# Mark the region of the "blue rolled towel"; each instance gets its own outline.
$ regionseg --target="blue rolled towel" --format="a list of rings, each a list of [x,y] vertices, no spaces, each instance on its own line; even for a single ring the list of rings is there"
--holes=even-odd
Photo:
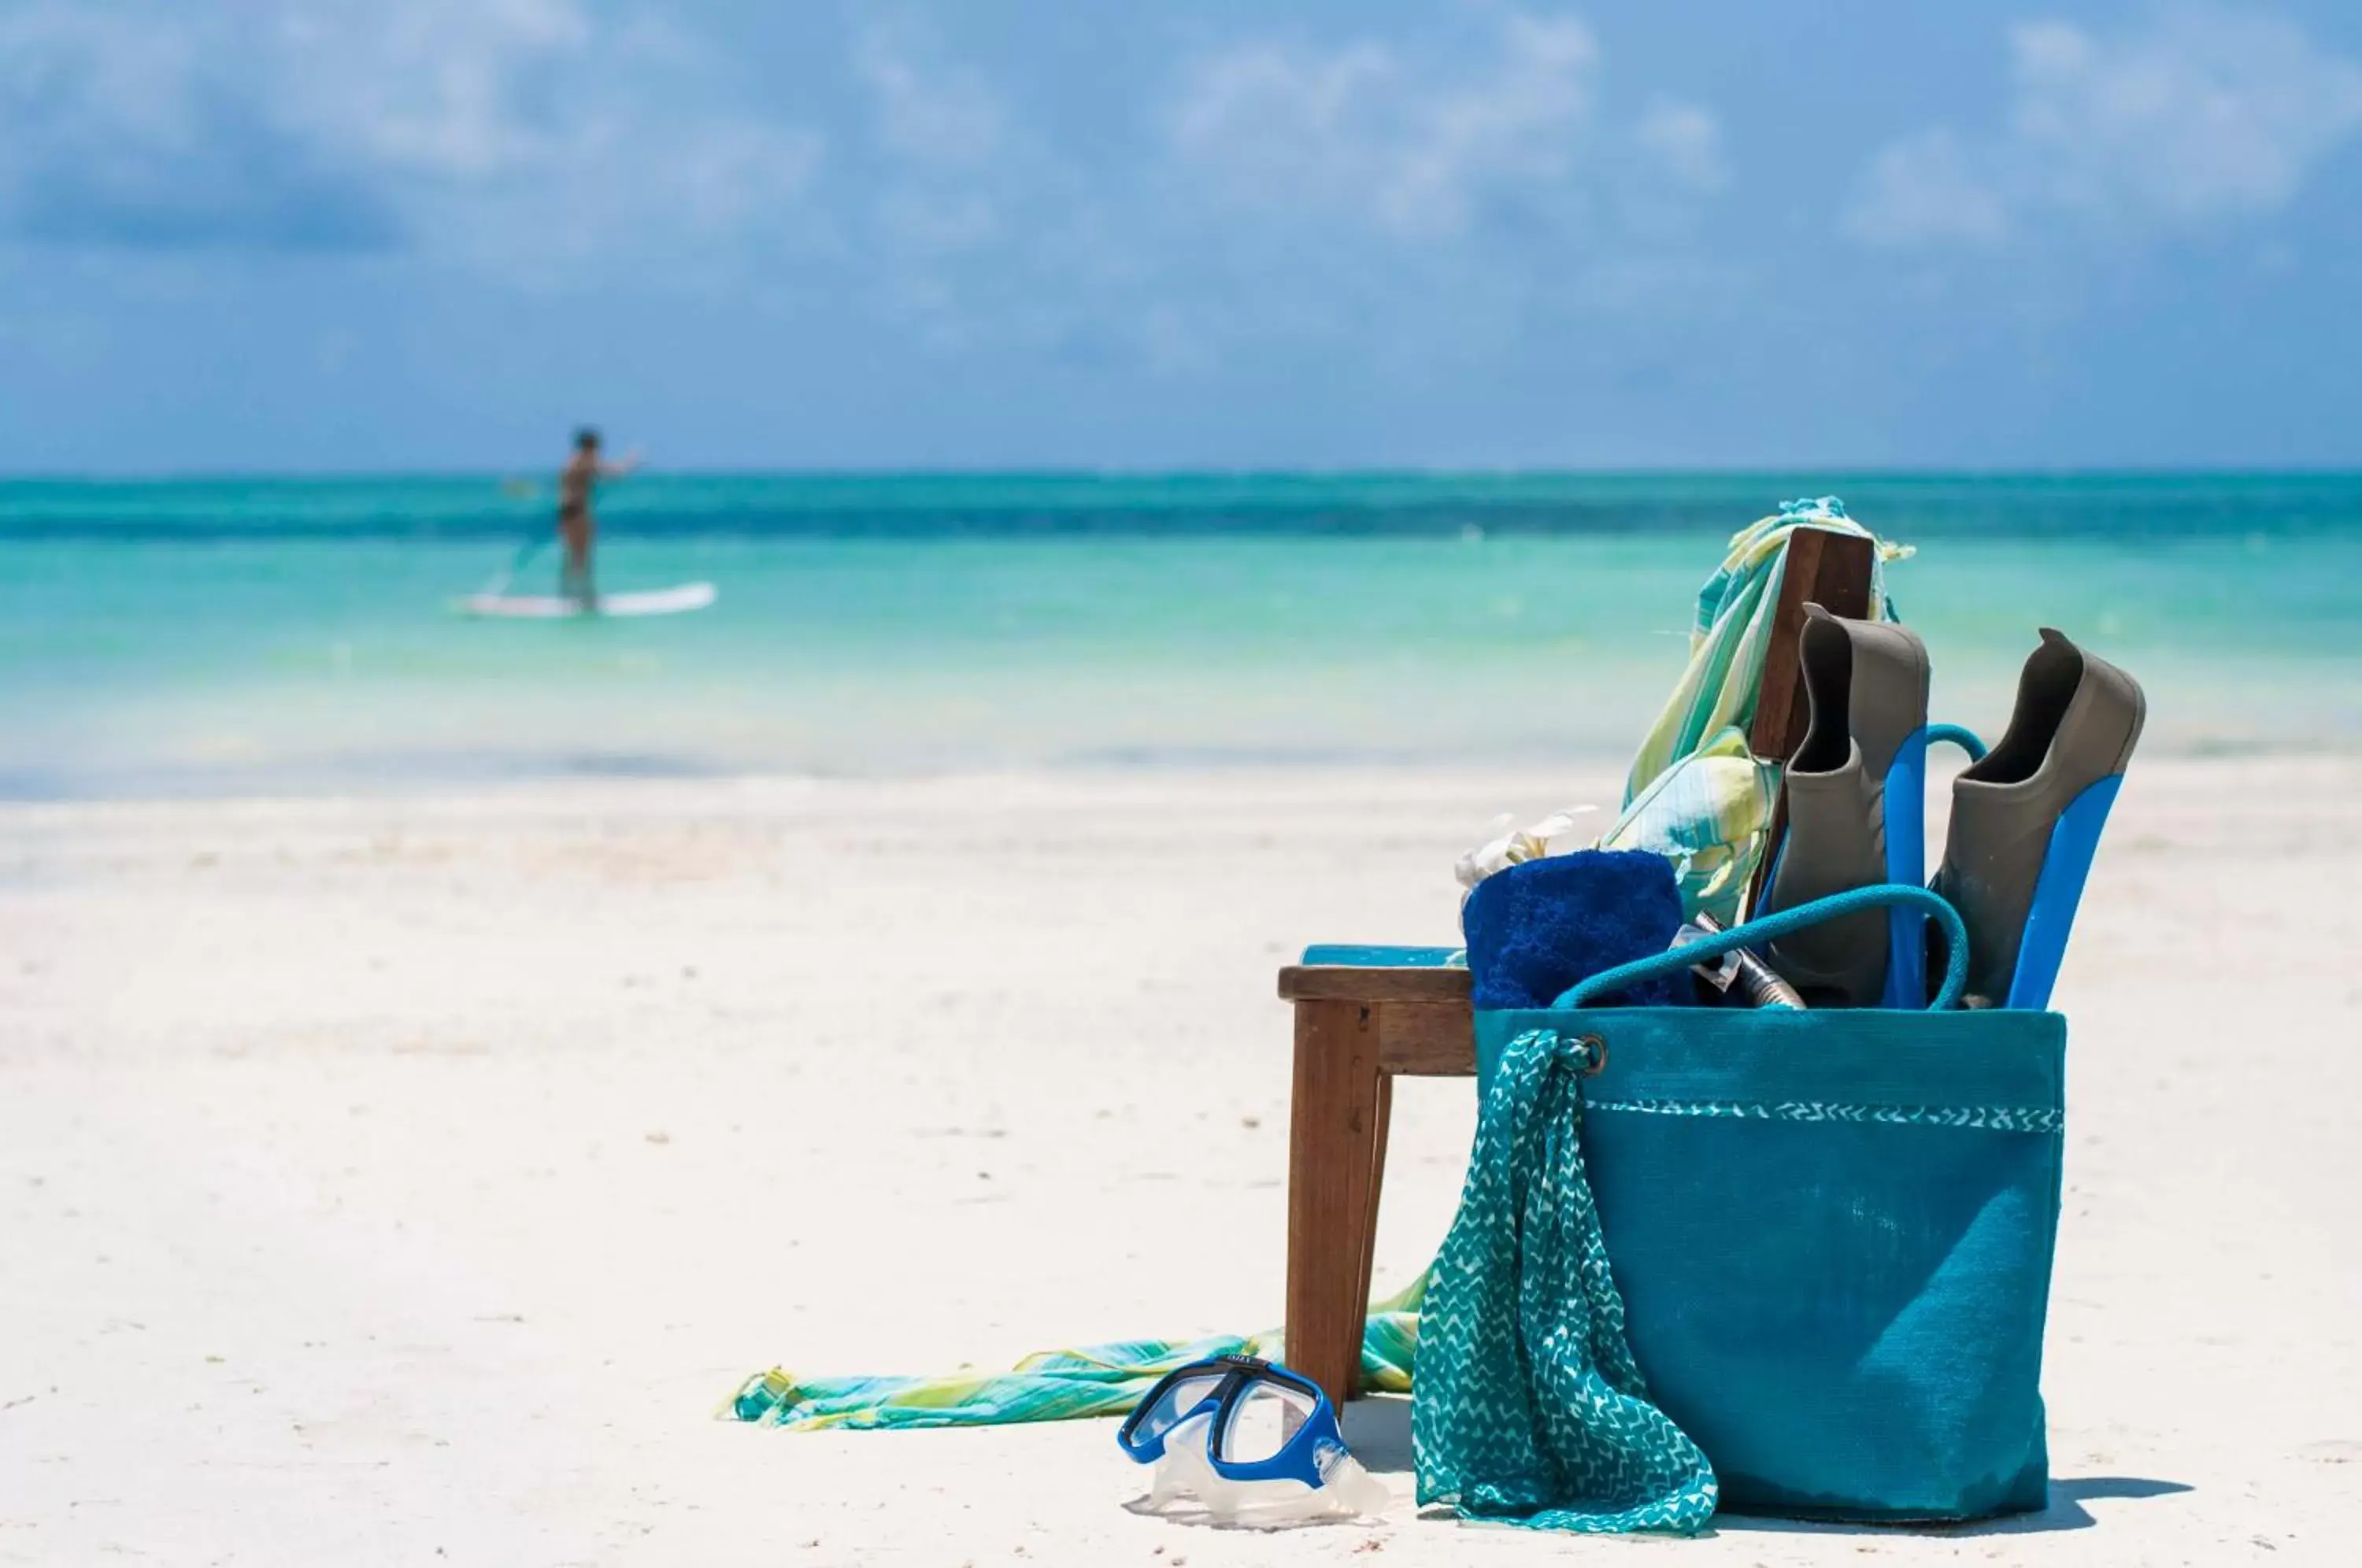
[[[1463,904],[1462,920],[1473,1007],[1485,1010],[1549,1008],[1566,988],[1596,973],[1667,949],[1683,922],[1683,908],[1672,867],[1664,857],[1651,852],[1587,850],[1515,864],[1478,883]],[[1614,1000],[1633,1005],[1686,1005],[1695,999],[1686,973],[1639,985]]]

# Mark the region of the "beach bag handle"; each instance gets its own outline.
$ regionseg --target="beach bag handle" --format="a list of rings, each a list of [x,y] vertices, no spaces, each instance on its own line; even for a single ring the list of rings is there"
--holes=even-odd
[[[1760,946],[1810,926],[1873,906],[1915,906],[1944,928],[1947,962],[1942,982],[1928,1010],[1948,1010],[1958,1007],[1966,983],[1969,943],[1963,922],[1948,901],[1923,888],[1886,883],[1850,889],[1767,916],[1595,974],[1565,991],[1553,1004],[1556,1009],[1576,1009],[1643,982],[1674,975],[1702,961],[1748,946]]]

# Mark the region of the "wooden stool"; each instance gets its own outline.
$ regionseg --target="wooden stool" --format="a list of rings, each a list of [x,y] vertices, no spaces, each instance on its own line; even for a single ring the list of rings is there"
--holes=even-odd
[[[1295,1007],[1295,1054],[1291,1111],[1286,1321],[1287,1363],[1341,1404],[1357,1391],[1395,1076],[1471,1077],[1475,1070],[1469,973],[1445,967],[1296,965],[1279,970],[1278,995]],[[1873,547],[1863,537],[1805,526],[1792,534],[1749,742],[1757,756],[1784,761],[1800,743],[1810,717],[1796,652],[1807,602],[1852,619],[1868,616]]]

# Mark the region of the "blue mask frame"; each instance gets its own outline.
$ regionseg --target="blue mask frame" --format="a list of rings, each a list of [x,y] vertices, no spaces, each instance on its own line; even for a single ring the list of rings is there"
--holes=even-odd
[[[1319,1386],[1285,1367],[1248,1355],[1224,1355],[1177,1368],[1158,1381],[1125,1419],[1116,1435],[1120,1448],[1138,1463],[1152,1464],[1164,1456],[1166,1435],[1186,1421],[1200,1414],[1211,1416],[1207,1430],[1208,1458],[1217,1474],[1232,1481],[1295,1480],[1316,1488],[1325,1484],[1320,1460],[1330,1451],[1346,1451],[1334,1409]],[[1221,1451],[1231,1417],[1239,1403],[1263,1383],[1276,1385],[1309,1400],[1312,1412],[1273,1456],[1252,1461],[1229,1460]],[[1211,1377],[1211,1388],[1183,1404],[1173,1397],[1180,1386]]]

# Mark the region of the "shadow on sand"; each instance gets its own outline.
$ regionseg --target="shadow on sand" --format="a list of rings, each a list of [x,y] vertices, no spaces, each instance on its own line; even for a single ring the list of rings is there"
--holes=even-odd
[[[2040,1512],[1955,1525],[1868,1526],[1724,1515],[1713,1520],[1716,1531],[1880,1535],[1895,1533],[1964,1538],[2054,1532],[2090,1529],[2101,1522],[2084,1504],[2144,1499],[2191,1491],[2191,1485],[2172,1481],[2125,1476],[2080,1476],[2052,1480],[2047,1507]],[[1365,1468],[1374,1474],[1408,1474],[1413,1468],[1410,1399],[1400,1396],[1375,1396],[1353,1400],[1342,1412],[1342,1430],[1347,1442]]]

